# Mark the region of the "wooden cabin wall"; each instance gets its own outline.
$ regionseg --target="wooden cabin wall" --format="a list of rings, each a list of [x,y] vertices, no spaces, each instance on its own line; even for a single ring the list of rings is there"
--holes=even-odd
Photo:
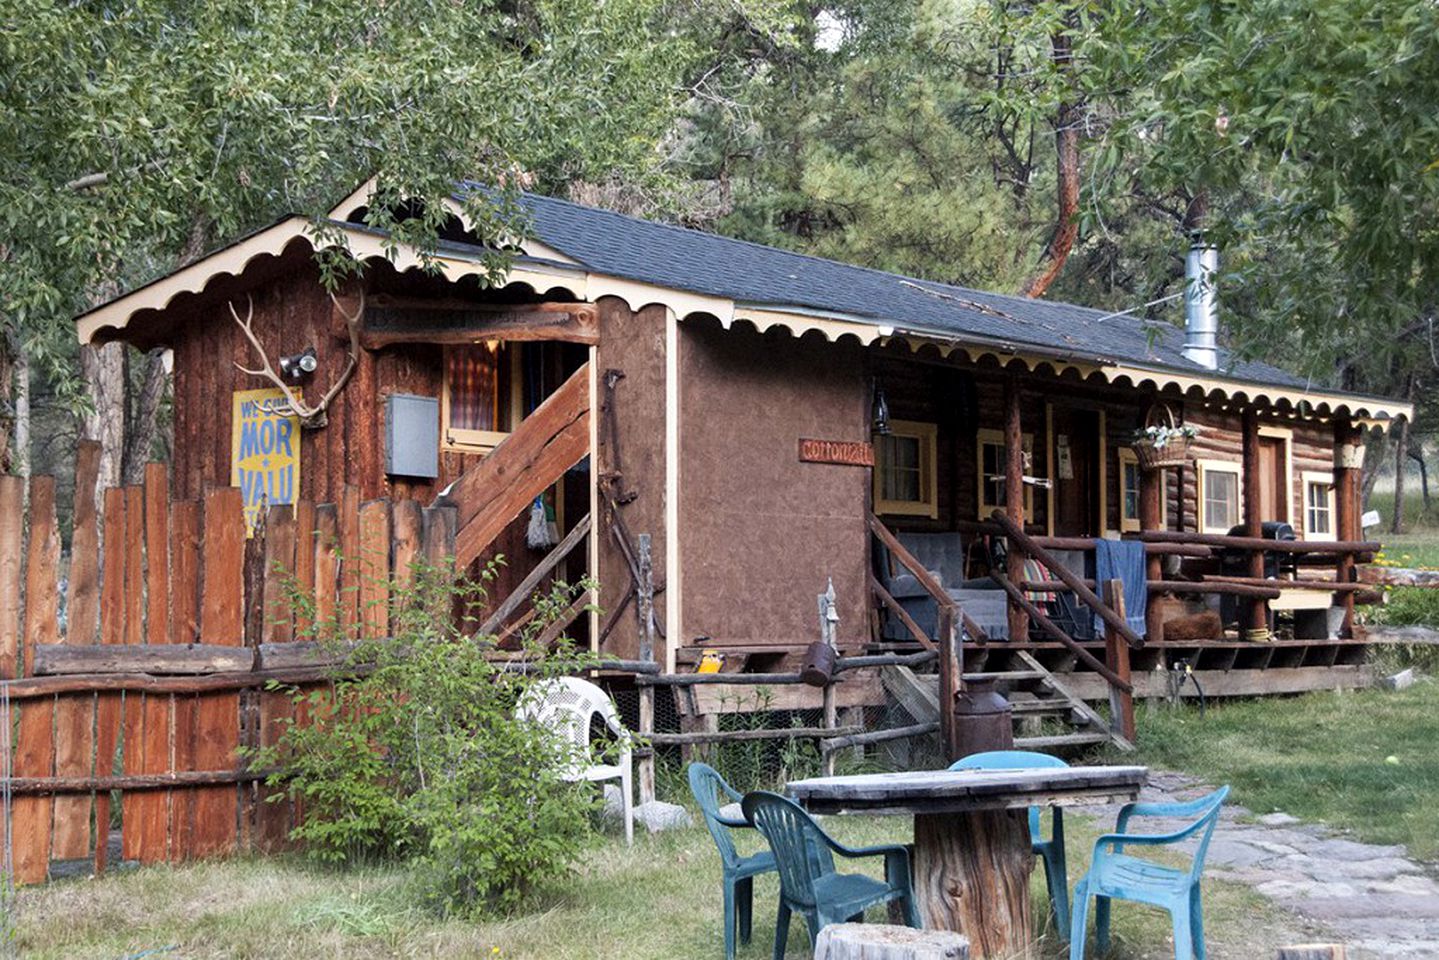
[[[600,477],[615,472],[617,466],[603,411],[605,371],[616,370],[624,375],[615,388],[614,413],[624,488],[636,495],[632,501],[617,508],[630,535],[651,534],[653,574],[657,583],[664,579],[666,562],[665,365],[666,307],[656,304],[634,311],[620,298],[606,297],[598,302],[600,337],[594,369],[597,380],[595,407],[597,443],[596,458]],[[612,535],[598,524],[598,572],[601,610],[612,611],[632,588],[628,565]],[[635,658],[639,652],[638,622],[632,608],[615,623],[603,646],[604,652],[623,658]],[[667,591],[655,597],[655,615],[658,623],[666,625]]]
[[[858,466],[799,462],[800,438],[848,441],[869,440],[870,393],[862,348],[848,339],[831,345],[814,334],[798,339],[779,329],[762,334],[743,324],[725,332],[715,323],[690,320],[680,324],[680,545],[684,570],[683,641],[718,646],[801,646],[819,638],[816,599],[832,577],[839,608],[838,641],[849,651],[868,641],[868,536],[866,518],[871,470]]]
[[[1332,473],[1334,466],[1333,427],[1326,423],[1259,417],[1259,427],[1277,427],[1294,432],[1289,446],[1292,465],[1289,478],[1290,523],[1299,539],[1304,537],[1302,473],[1306,471]],[[1202,428],[1191,447],[1193,458],[1223,460],[1242,465],[1243,451],[1242,417],[1238,412],[1212,408],[1205,404],[1190,402],[1185,409],[1185,420]],[[1198,471],[1192,463],[1181,471],[1184,495],[1183,514],[1184,530],[1198,530]]]
[[[479,456],[441,449],[438,477],[432,480],[387,477],[383,472],[385,399],[394,392],[439,398],[442,384],[441,348],[425,344],[404,344],[361,353],[354,375],[333,402],[325,428],[300,431],[300,497],[317,502],[340,502],[346,484],[355,484],[363,501],[384,497],[432,502],[437,493],[480,460]],[[230,485],[233,392],[272,386],[268,380],[238,371],[234,365],[260,366],[254,352],[222,302],[193,305],[173,326],[168,341],[174,352],[174,414],[173,489],[176,499],[200,498],[207,488]],[[305,394],[315,402],[344,368],[349,339],[312,262],[305,260],[250,289],[254,304],[253,329],[271,361],[314,345],[319,366],[305,383]],[[531,570],[540,555],[525,546],[527,515],[521,515],[508,527],[479,563],[503,554],[506,560],[489,588],[496,603]],[[246,316],[246,301],[242,293],[232,298],[239,315]]]

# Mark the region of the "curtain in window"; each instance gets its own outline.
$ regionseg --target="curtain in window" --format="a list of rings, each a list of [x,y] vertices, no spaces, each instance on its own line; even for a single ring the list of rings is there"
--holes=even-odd
[[[449,425],[451,429],[497,431],[498,393],[498,354],[483,344],[449,349],[446,353],[446,373],[449,391]]]

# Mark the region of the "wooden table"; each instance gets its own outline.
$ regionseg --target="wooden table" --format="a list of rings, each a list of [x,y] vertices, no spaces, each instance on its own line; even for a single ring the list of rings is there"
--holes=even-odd
[[[791,782],[786,790],[811,812],[821,814],[905,815],[914,817],[915,855],[915,891],[926,926],[960,932],[969,937],[974,960],[1027,960],[1038,956],[1031,923],[1029,878],[1034,865],[1026,811],[1030,806],[1063,806],[1120,802],[1135,799],[1147,778],[1147,768],[1136,766],[1094,766],[1029,770],[933,771],[817,778]]]

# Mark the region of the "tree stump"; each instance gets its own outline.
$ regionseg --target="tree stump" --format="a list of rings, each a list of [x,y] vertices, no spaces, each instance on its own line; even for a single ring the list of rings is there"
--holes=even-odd
[[[1277,960],[1346,960],[1346,950],[1344,946],[1339,944],[1303,944],[1281,947],[1278,952]]]
[[[1025,809],[964,812],[915,816],[915,893],[926,928],[960,932],[968,939],[975,960],[1031,960],[1036,954],[1031,922],[1030,874],[1035,866]]]
[[[965,936],[947,931],[918,930],[907,927],[870,924],[833,924],[822,929],[818,936],[814,956],[815,960],[970,960],[969,943]]]

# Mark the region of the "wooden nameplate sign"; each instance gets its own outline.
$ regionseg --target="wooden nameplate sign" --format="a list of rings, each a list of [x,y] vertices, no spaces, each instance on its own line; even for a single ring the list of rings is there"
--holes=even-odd
[[[871,443],[862,441],[842,441],[801,438],[799,442],[799,461],[805,462],[868,467],[874,467],[874,451]]]

